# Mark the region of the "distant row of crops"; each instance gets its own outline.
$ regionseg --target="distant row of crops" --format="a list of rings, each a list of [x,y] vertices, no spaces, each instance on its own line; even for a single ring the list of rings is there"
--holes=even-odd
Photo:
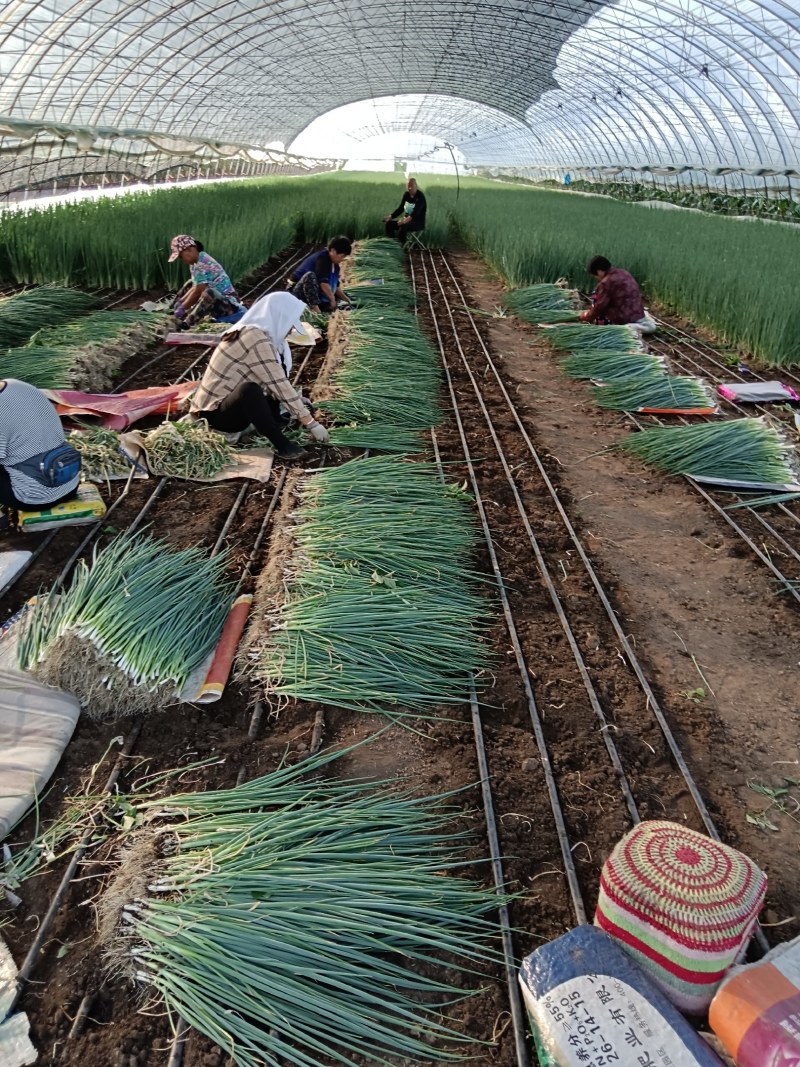
[[[601,253],[628,269],[640,280],[648,297],[713,330],[721,340],[776,366],[800,363],[800,303],[793,270],[800,248],[800,229],[678,212],[645,214],[635,205],[463,178],[459,193],[452,179],[426,178],[422,181],[429,203],[425,242],[436,247],[454,235],[470,245],[514,286],[566,277],[576,288],[591,284],[584,267],[591,255]],[[169,239],[175,232],[192,232],[237,279],[245,275],[294,239],[321,241],[340,231],[359,238],[382,233],[382,217],[398,203],[403,182],[398,175],[336,175],[297,179],[267,179],[162,191],[104,201],[60,206],[41,212],[0,216],[0,278],[25,282],[57,281],[83,285],[146,288],[161,284],[175,285],[186,275],[184,266],[165,263]]]

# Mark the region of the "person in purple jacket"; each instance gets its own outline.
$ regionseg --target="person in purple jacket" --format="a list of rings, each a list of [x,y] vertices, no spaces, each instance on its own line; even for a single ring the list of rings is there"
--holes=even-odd
[[[633,276],[622,268],[614,267],[605,256],[596,256],[588,263],[587,271],[598,280],[598,286],[592,296],[592,306],[580,314],[580,321],[601,325],[613,324],[618,325],[629,324],[637,326],[644,334],[654,332],[657,324],[645,310],[641,291]]]

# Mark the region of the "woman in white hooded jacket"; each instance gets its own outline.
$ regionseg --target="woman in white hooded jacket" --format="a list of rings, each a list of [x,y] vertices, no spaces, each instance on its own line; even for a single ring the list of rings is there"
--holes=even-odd
[[[271,293],[258,300],[239,322],[224,332],[216,347],[201,381],[191,400],[190,411],[193,417],[206,419],[212,428],[224,433],[237,433],[251,425],[273,443],[280,458],[293,459],[304,455],[303,449],[289,441],[282,432],[279,409],[281,401],[315,440],[326,444],[329,438],[328,432],[309,412],[301,396],[291,384],[287,376],[291,365],[291,352],[286,338],[296,329],[302,330],[301,316],[306,305],[290,293]]]

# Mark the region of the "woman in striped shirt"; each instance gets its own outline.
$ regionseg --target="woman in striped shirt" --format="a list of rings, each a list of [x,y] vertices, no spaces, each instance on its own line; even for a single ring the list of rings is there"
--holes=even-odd
[[[9,509],[47,507],[67,499],[73,495],[80,481],[80,459],[75,451],[67,447],[61,421],[53,405],[40,390],[20,380],[10,378],[0,381],[0,506]],[[60,472],[53,475],[47,460],[57,449],[61,455]],[[9,525],[7,521],[0,524],[0,529]]]

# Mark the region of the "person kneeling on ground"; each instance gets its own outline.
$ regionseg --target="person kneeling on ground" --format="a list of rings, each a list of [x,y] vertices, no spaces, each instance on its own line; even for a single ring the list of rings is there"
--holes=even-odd
[[[226,330],[217,344],[201,381],[191,399],[190,412],[193,418],[205,418],[211,428],[224,433],[240,433],[252,424],[257,432],[270,439],[281,459],[297,459],[305,454],[303,449],[286,438],[282,429],[280,410],[281,401],[317,442],[326,443],[329,439],[328,431],[310,413],[303,399],[290,383],[285,370],[289,334],[300,326],[300,319],[305,305],[290,293],[272,293],[256,303],[239,323]]]
[[[204,251],[204,246],[192,237],[184,234],[175,236],[171,242],[171,253],[167,262],[173,262],[179,258],[190,267],[190,278],[177,295],[173,303],[173,313],[178,321],[178,329],[189,329],[207,316],[218,322],[236,322],[241,318],[245,310],[227,273],[219,263]]]
[[[339,236],[330,240],[326,248],[318,249],[305,258],[290,276],[292,295],[307,304],[313,312],[334,312],[341,301],[350,302],[350,298],[340,287],[340,265],[351,254],[352,246],[350,239],[344,236]]]
[[[643,333],[653,333],[656,329],[655,320],[645,311],[641,292],[637,283],[630,273],[618,267],[613,267],[605,256],[595,256],[589,263],[587,267],[588,272],[598,279],[598,285],[592,296],[592,307],[579,315],[581,321],[602,325],[611,324],[621,325],[626,324],[636,326]]]
[[[399,206],[391,214],[384,217],[386,235],[390,237],[396,237],[404,244],[409,232],[421,232],[425,227],[427,203],[424,194],[418,187],[415,178],[409,178]]]
[[[46,508],[71,498],[77,489],[80,479],[81,462],[79,453],[66,442],[61,421],[53,405],[38,388],[19,380],[11,378],[0,381],[0,505],[9,511],[20,509],[36,510]],[[0,530],[9,528],[12,520],[7,513],[0,517]]]

